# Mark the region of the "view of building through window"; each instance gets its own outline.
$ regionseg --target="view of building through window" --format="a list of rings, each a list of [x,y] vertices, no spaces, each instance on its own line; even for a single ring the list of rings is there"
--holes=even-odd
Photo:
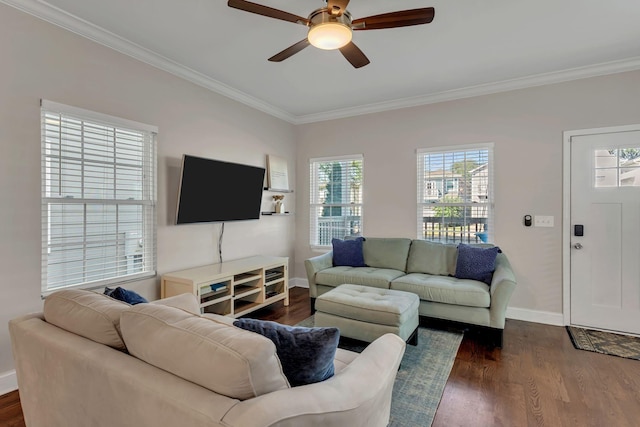
[[[475,243],[491,241],[492,204],[491,191],[491,168],[492,146],[487,146],[452,148],[445,151],[441,149],[431,150],[419,150],[417,157],[418,163],[418,193],[417,197],[418,215],[418,238],[441,242],[454,242]]]
[[[625,187],[640,186],[640,148],[617,148],[619,149],[599,150],[595,150],[595,174],[594,185],[596,188],[607,187]]]
[[[343,239],[347,236],[357,236],[362,234],[362,200],[363,166],[362,156],[353,156],[344,158],[328,159],[312,159],[310,165],[310,181],[311,185],[310,194],[310,242],[312,246],[329,246],[333,238]]]

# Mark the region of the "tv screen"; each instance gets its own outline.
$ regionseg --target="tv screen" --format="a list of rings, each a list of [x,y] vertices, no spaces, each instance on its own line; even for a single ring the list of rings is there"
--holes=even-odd
[[[233,221],[259,219],[265,172],[264,168],[197,157],[184,154],[182,163],[177,212],[177,224]]]

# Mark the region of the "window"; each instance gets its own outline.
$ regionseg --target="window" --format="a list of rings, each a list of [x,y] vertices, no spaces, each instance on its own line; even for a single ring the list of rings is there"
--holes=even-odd
[[[156,155],[155,138],[157,128],[43,100],[41,110],[42,168],[42,293],[46,294],[62,288],[79,287],[97,287],[155,276],[156,184]]]
[[[630,147],[626,148],[596,149],[594,153],[595,167],[594,171],[596,188],[604,188],[608,187],[613,188],[618,187],[636,187],[640,186],[640,148],[636,147]]]
[[[493,144],[477,145],[418,150],[417,157],[418,184],[417,203],[418,220],[417,233],[418,238],[446,243],[479,243],[492,241],[492,210],[493,206],[492,193],[492,166]]]
[[[338,238],[342,239],[346,236],[362,235],[362,196],[363,174],[363,159],[362,155],[349,156],[333,158],[310,159],[310,244],[317,247],[330,246],[332,238]]]

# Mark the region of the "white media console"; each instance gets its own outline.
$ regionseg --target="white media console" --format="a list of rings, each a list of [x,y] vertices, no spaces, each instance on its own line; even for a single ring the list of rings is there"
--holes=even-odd
[[[184,293],[191,293],[197,296],[202,313],[213,313],[233,317],[239,317],[278,301],[284,300],[284,305],[289,306],[288,277],[288,257],[257,256],[192,268],[163,274],[161,280],[161,299]]]

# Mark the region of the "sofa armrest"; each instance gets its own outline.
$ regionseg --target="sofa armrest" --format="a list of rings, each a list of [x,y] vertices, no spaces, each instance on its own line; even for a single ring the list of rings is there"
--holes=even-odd
[[[516,285],[516,279],[509,261],[504,253],[499,253],[496,259],[496,267],[493,276],[490,290],[491,294],[490,319],[490,326],[494,328],[504,329],[506,310],[510,299]]]
[[[293,427],[297,426],[314,427],[359,427],[382,427],[388,425],[393,384],[407,344],[394,334],[386,334],[373,342],[344,369],[333,377],[323,382],[277,391],[238,403],[223,418],[224,425],[248,427]]]
[[[329,268],[333,266],[333,251],[326,252],[327,253],[305,260],[305,267],[307,275],[309,285],[310,295],[311,298],[315,298],[318,296],[317,292],[317,288],[315,279],[316,277],[316,273],[322,270]]]

